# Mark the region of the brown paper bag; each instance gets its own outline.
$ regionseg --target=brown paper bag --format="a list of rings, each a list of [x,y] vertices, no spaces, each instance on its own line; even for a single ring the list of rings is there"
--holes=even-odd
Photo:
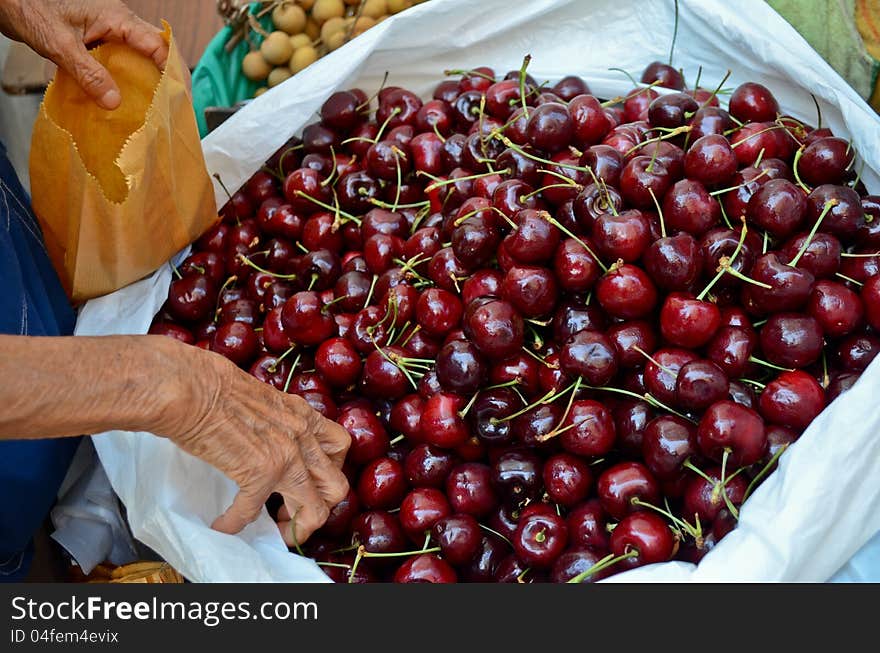
[[[76,303],[111,292],[151,273],[183,247],[194,240],[218,219],[212,186],[203,158],[194,113],[187,87],[188,75],[166,23],[164,37],[170,43],[170,52],[164,73],[149,59],[120,44],[107,43],[93,50],[93,54],[110,72],[121,89],[122,105],[115,111],[101,110],[79,87],[71,76],[59,70],[47,91],[34,127],[30,161],[32,204],[43,230],[49,255],[71,299]]]

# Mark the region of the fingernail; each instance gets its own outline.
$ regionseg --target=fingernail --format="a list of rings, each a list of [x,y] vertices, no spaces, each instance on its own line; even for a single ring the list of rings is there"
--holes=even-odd
[[[115,89],[111,89],[102,96],[99,102],[102,106],[108,109],[115,109],[120,105],[122,100],[120,92]]]

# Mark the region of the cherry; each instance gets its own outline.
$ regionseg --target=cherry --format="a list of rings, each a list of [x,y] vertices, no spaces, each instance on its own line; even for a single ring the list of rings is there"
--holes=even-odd
[[[566,583],[589,570],[601,561],[605,550],[597,551],[592,548],[570,548],[560,555],[556,560],[551,571],[550,580],[555,583]],[[594,582],[608,576],[608,571],[599,569],[581,582]]]
[[[386,430],[374,412],[363,406],[352,406],[341,410],[338,419],[339,424],[346,428],[352,438],[352,442],[348,455],[348,460],[357,465],[361,465],[385,455],[388,450],[390,440]]]
[[[216,291],[214,284],[206,275],[196,274],[190,274],[182,278],[172,281],[169,291],[166,309],[173,318],[185,322],[194,322],[206,318],[215,307]]]
[[[396,553],[404,551],[407,545],[407,540],[397,515],[382,511],[367,511],[357,516],[352,524],[353,540],[363,546],[366,551],[372,553]]]
[[[360,506],[355,489],[350,489],[345,498],[332,508],[326,521],[319,531],[322,535],[327,535],[333,537],[340,537],[348,533],[353,521],[360,512]]]
[[[569,102],[568,109],[573,125],[573,140],[580,147],[596,145],[605,137],[612,127],[612,124],[600,103],[594,96],[586,94],[579,94]],[[619,157],[617,157],[618,173],[621,166]],[[581,165],[588,165],[581,159]]]
[[[827,388],[826,389],[826,399],[829,404],[842,394],[849,390],[859,379],[859,372],[843,372],[832,376]],[[770,434],[768,430],[768,443],[770,440]]]
[[[617,443],[619,448],[628,455],[635,456],[641,455],[643,443],[643,433],[646,426],[654,417],[654,413],[650,405],[645,401],[630,399],[624,399],[614,403],[612,414],[617,435]],[[640,391],[644,392],[643,386]]]
[[[819,359],[823,345],[823,335],[819,324],[813,317],[802,314],[785,312],[772,315],[760,331],[761,349],[767,359],[774,364],[789,368],[804,368]]]
[[[677,405],[687,410],[694,411],[700,411],[728,396],[729,386],[728,378],[720,367],[710,360],[696,360],[684,364],[678,374],[676,382],[675,397]]]
[[[766,436],[763,421],[756,411],[729,400],[723,400],[715,403],[708,408],[701,419],[697,429],[697,443],[702,453],[710,459],[721,462],[724,451],[729,451],[730,463],[737,466],[751,465],[761,459],[766,445]]]
[[[473,393],[484,384],[487,374],[486,364],[474,344],[465,340],[455,340],[446,343],[440,350],[436,358],[436,370],[438,379],[445,390],[464,394]]]
[[[657,336],[652,325],[648,321],[634,320],[636,321],[621,322],[610,327],[605,334],[613,344],[617,353],[617,361],[620,367],[630,368],[643,366],[644,356],[641,352],[653,351],[657,345]]]
[[[748,204],[748,215],[750,220],[773,236],[779,238],[786,238],[802,227],[806,209],[806,199],[802,190],[786,179],[772,179],[761,186],[751,197]]]
[[[483,442],[491,444],[505,444],[513,438],[511,420],[502,419],[514,414],[521,407],[522,403],[516,393],[508,388],[501,388],[480,393],[473,406],[471,414],[477,437]]]
[[[422,106],[422,101],[413,93],[401,88],[385,88],[379,97],[379,104],[376,114],[376,119],[379,124],[387,123],[389,129],[413,123],[418,112]]]
[[[617,214],[600,214],[593,223],[592,234],[592,241],[597,243],[600,255],[613,260],[619,259],[625,262],[634,262],[640,258],[651,242],[650,225],[648,220],[640,210],[630,210]]]
[[[691,130],[690,135],[694,145],[701,138],[708,135],[717,135],[722,136],[727,132],[734,128],[734,123],[728,112],[715,106],[704,106],[696,111],[690,121]],[[700,180],[706,183],[711,183],[704,180]],[[692,176],[688,171],[687,176]]]
[[[425,404],[421,420],[421,430],[426,441],[430,444],[444,448],[453,448],[464,443],[469,437],[468,428],[458,412],[463,408],[464,400],[458,395],[443,392],[432,395],[428,398]]]
[[[672,293],[666,298],[660,313],[660,329],[665,340],[674,345],[692,349],[699,348],[708,343],[720,326],[721,320],[720,311],[716,305],[709,302],[699,300],[683,293]]]
[[[607,520],[607,515],[599,500],[593,498],[573,508],[568,514],[566,519],[569,533],[569,544],[574,547],[587,547],[594,550],[602,551],[607,550],[609,543],[609,536],[606,528]]]
[[[844,241],[851,239],[855,236],[865,223],[865,214],[858,193],[850,187],[825,184],[814,188],[807,197],[807,205],[806,214],[807,224],[815,224],[819,219],[828,204],[831,203],[831,208],[824,217],[821,226],[822,230],[831,234]]]
[[[455,512],[469,514],[479,518],[488,514],[496,504],[497,498],[492,483],[492,472],[490,467],[481,463],[470,462],[472,463],[463,463],[453,469],[446,480],[446,493],[450,503]]]
[[[661,481],[676,479],[681,472],[684,462],[697,456],[698,452],[696,441],[696,429],[690,422],[677,416],[663,415],[652,420],[644,430],[642,445],[642,454],[647,468]]]
[[[553,153],[558,151],[568,146],[574,133],[574,123],[566,106],[556,102],[547,102],[530,111],[526,133],[530,144],[537,149]]]
[[[829,234],[818,232],[811,237],[806,233],[796,235],[786,242],[781,251],[781,259],[787,262],[793,261],[800,251],[806,246],[804,253],[796,264],[798,268],[808,271],[817,279],[832,277],[841,267],[841,246],[839,240]],[[852,259],[865,261],[869,259]]]
[[[542,471],[543,481],[548,495],[553,502],[566,507],[572,507],[585,499],[592,483],[592,474],[589,467],[585,461],[578,457],[568,453],[560,453],[552,456],[546,460]]]
[[[435,554],[422,554],[408,559],[398,568],[393,577],[393,582],[398,583],[457,583],[457,574],[451,565]]]
[[[636,319],[644,317],[651,313],[657,302],[657,291],[652,281],[642,269],[630,264],[623,264],[610,270],[598,280],[595,287],[597,299],[604,310],[613,317],[623,319]]]
[[[880,338],[872,334],[853,334],[842,340],[837,347],[837,355],[844,370],[848,371],[861,372],[868,366],[880,351]]]
[[[407,482],[414,487],[423,487],[442,488],[450,471],[459,463],[454,454],[446,450],[427,444],[417,444],[406,456],[404,462],[404,471]]]
[[[341,177],[335,185],[340,206],[343,210],[357,214],[362,214],[373,208],[371,200],[379,198],[381,187],[376,179],[364,171],[355,171]]]
[[[564,550],[568,540],[568,531],[566,523],[562,518],[552,513],[541,513],[523,516],[520,520],[512,541],[514,550],[518,558],[525,564],[532,568],[543,569],[551,567]]]
[[[592,230],[592,225],[597,217],[605,213],[614,213],[622,210],[623,200],[619,192],[613,187],[603,184],[592,183],[585,186],[575,197],[572,201],[572,211],[579,226],[584,230],[588,232]]]
[[[356,349],[347,339],[337,337],[324,341],[315,352],[315,366],[317,370],[326,381],[336,387],[345,388],[356,382],[361,372],[361,359]]]
[[[281,318],[284,329],[293,342],[305,345],[316,345],[333,336],[335,328],[335,322],[329,313],[325,311],[319,295],[312,291],[302,291],[292,296],[283,306]]]
[[[749,359],[756,349],[758,342],[757,335],[751,327],[725,326],[718,330],[708,345],[706,352],[707,358],[719,366],[728,377],[740,377],[746,373],[750,365]]]
[[[474,559],[480,547],[482,538],[481,531],[478,523],[474,517],[468,514],[459,513],[443,517],[436,521],[432,528],[432,537],[440,548],[442,556],[451,564],[457,566],[464,565]]]
[[[590,92],[588,85],[581,77],[570,75],[559,80],[552,88],[553,93],[566,102],[570,102],[576,97]]]
[[[513,218],[516,228],[505,240],[506,250],[518,263],[535,264],[545,262],[552,257],[560,240],[560,230],[549,222],[550,217],[547,212],[530,209],[524,209],[515,214]]]
[[[674,128],[682,126],[697,110],[699,106],[693,97],[686,93],[668,93],[660,96],[652,101],[648,109],[648,119],[651,125],[655,127]]]
[[[818,186],[824,184],[840,184],[853,163],[855,153],[850,143],[842,138],[832,137],[814,139],[803,151],[798,163],[798,169],[803,180],[811,186]]]
[[[647,110],[652,101],[660,95],[652,88],[636,88],[626,94],[624,102],[624,119],[627,123],[647,118]]]
[[[566,342],[560,352],[560,361],[563,371],[571,377],[582,377],[589,385],[600,386],[605,385],[613,378],[617,371],[617,353],[614,346],[607,336],[597,331],[584,330],[574,334]]]
[[[359,479],[357,489],[359,499],[364,506],[370,509],[389,509],[399,505],[406,491],[406,483],[402,466],[395,460],[386,457],[376,459],[368,464],[363,470]]]
[[[597,484],[597,493],[604,509],[612,516],[619,519],[630,512],[641,510],[638,501],[654,504],[658,502],[660,497],[658,484],[650,472],[643,464],[636,462],[623,462],[606,469],[599,477]]]
[[[700,525],[714,522],[728,505],[722,493],[726,494],[731,505],[738,506],[743,502],[747,486],[745,478],[741,475],[733,476],[728,469],[722,485],[722,468],[715,468],[704,471],[707,478],[694,474],[689,480],[685,489],[684,498],[685,519],[692,521],[699,520]]]
[[[663,212],[668,228],[677,231],[684,231],[698,238],[720,222],[720,206],[699,181],[688,179],[683,179],[675,183],[663,199]]]
[[[814,286],[807,307],[807,312],[816,319],[823,333],[829,337],[836,338],[849,334],[861,324],[863,317],[863,304],[858,294],[844,285],[833,281],[819,281]]]
[[[191,331],[180,325],[169,322],[154,322],[147,333],[155,335],[163,335],[191,345],[195,343],[195,337]]]
[[[647,361],[644,371],[644,384],[649,393],[655,398],[668,405],[675,402],[675,391],[678,375],[684,365],[699,358],[696,354],[689,350],[673,348],[664,348],[654,352],[651,359]]]
[[[737,170],[737,160],[736,155],[729,142],[724,136],[718,133],[708,133],[696,139],[687,151],[684,162],[684,171],[687,177],[708,186],[717,186],[731,180]]]
[[[609,411],[603,404],[592,400],[576,400],[572,404],[561,429],[560,440],[562,447],[570,453],[582,456],[600,456],[606,454],[613,448],[616,437],[615,424]]]
[[[880,329],[880,275],[874,275],[867,279],[861,289],[860,294],[860,298],[863,303],[866,320],[870,326],[876,330]]]
[[[655,60],[646,67],[641,77],[640,82],[647,84],[656,84],[662,87],[678,90],[684,89],[685,83],[681,73],[670,65]]]
[[[243,322],[233,321],[219,325],[211,341],[211,350],[224,356],[239,366],[244,366],[252,361],[257,352],[258,346],[258,339],[253,327]]]
[[[491,582],[495,577],[496,572],[503,559],[508,555],[509,547],[500,538],[487,534],[482,537],[480,544],[474,557],[460,571],[464,580],[468,582]]]
[[[825,394],[822,388],[812,376],[801,370],[797,370],[790,372],[783,372],[767,385],[762,392],[759,401],[760,412],[765,419],[771,423],[799,430],[806,428],[809,424],[825,407]]]
[[[463,327],[466,335],[482,353],[491,358],[505,358],[513,355],[519,351],[523,344],[524,324],[522,318],[510,303],[501,299],[487,298],[486,301],[473,301],[469,303],[464,314]]]
[[[442,337],[458,326],[463,313],[461,301],[452,292],[439,288],[430,288],[421,294],[416,305],[415,314],[418,323],[426,333],[435,337]]]
[[[492,479],[495,487],[507,503],[514,506],[520,506],[537,500],[542,490],[541,460],[531,452],[514,450],[501,454],[492,465]]]
[[[682,291],[691,289],[696,283],[702,271],[702,253],[696,240],[689,233],[683,232],[673,236],[663,237],[652,242],[645,252],[642,259],[645,270],[657,286],[664,290],[671,291]]]
[[[751,270],[750,277],[756,281],[770,286],[770,289],[749,284],[744,293],[754,310],[764,313],[775,311],[793,311],[802,308],[809,298],[814,282],[814,277],[810,272],[781,262],[778,255],[772,251],[758,258]]]
[[[431,530],[438,521],[447,517],[451,514],[451,509],[445,495],[440,490],[433,488],[417,488],[408,493],[400,505],[400,519],[402,527],[412,541],[421,544],[424,539],[425,532]]]
[[[553,309],[558,298],[558,293],[555,278],[550,270],[542,267],[528,266],[514,266],[508,270],[502,283],[502,296],[509,301],[516,310],[525,317],[537,318],[549,314]]]
[[[338,147],[340,139],[336,133],[332,130],[319,123],[314,123],[303,128],[302,136],[303,151],[308,154],[313,153],[330,154],[334,146]]]
[[[671,558],[675,549],[675,540],[670,529],[662,517],[653,513],[641,512],[625,516],[617,525],[612,533],[610,540],[610,551],[616,556],[620,556],[630,553],[638,554],[626,560],[621,566],[630,568],[654,563],[665,562]]]
[[[580,160],[580,165],[590,169],[597,179],[603,182],[608,186],[615,187],[619,184],[620,175],[624,166],[623,158],[620,152],[607,145],[600,144],[591,146],[584,151]]]
[[[654,197],[659,199],[664,196],[672,181],[671,176],[665,164],[657,159],[646,156],[636,156],[629,161],[622,170],[620,180],[620,192],[624,200],[634,207],[641,209],[650,209],[654,207]]]
[[[553,263],[555,276],[561,288],[570,292],[584,292],[591,289],[600,275],[599,263],[583,244],[573,238],[569,238],[562,241],[556,250]]]
[[[749,82],[741,85],[734,90],[729,101],[729,108],[730,114],[741,122],[762,122],[775,120],[779,112],[779,106],[774,96],[767,88],[760,84]]]

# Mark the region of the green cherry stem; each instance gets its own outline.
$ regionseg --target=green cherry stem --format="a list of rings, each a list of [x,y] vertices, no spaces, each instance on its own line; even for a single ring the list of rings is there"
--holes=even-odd
[[[567,581],[569,583],[579,584],[588,578],[624,560],[636,557],[639,555],[638,551],[631,550],[619,556],[614,556],[614,554],[610,554],[600,560],[590,568]]]
[[[806,240],[796,255],[788,265],[792,267],[796,267],[799,261],[808,248],[820,225],[829,211],[838,203],[834,198],[826,202],[821,213],[810,231]]]

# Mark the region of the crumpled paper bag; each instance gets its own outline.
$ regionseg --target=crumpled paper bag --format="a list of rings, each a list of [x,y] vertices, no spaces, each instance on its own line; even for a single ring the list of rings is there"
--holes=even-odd
[[[68,294],[75,303],[112,292],[155,271],[176,252],[196,238],[218,219],[216,207],[200,144],[188,88],[188,75],[168,27],[166,23],[164,37],[171,47],[165,70],[160,72],[150,59],[121,44],[105,43],[91,52],[110,71],[120,88],[123,103],[116,111],[106,111],[93,102],[69,75],[60,69],[47,91],[34,127],[30,161],[33,207],[43,229],[48,252]]]

